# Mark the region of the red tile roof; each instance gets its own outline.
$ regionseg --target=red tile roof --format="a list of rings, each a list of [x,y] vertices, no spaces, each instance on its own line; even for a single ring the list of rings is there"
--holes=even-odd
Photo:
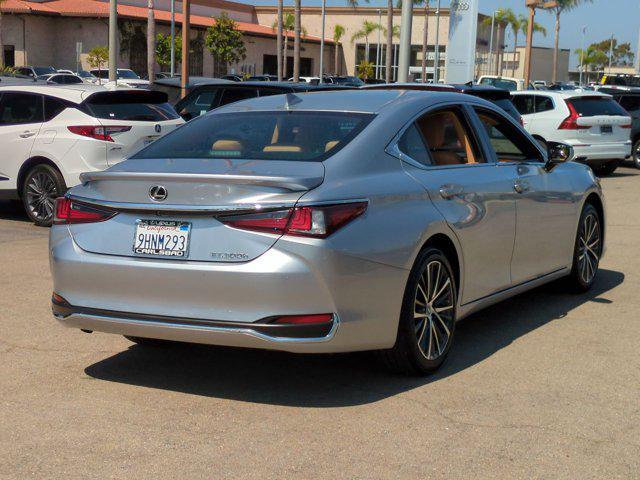
[[[26,0],[6,0],[2,3],[1,10],[7,13],[24,13],[81,17],[109,17],[109,3],[95,0],[53,0],[43,3]],[[252,23],[236,21],[239,30],[249,35],[276,37],[276,30],[268,26]],[[118,15],[121,17],[139,19],[147,19],[147,8],[118,4]],[[191,15],[191,25],[198,27],[208,27],[215,23],[214,18],[195,15]],[[170,12],[163,10],[154,9],[156,21],[163,22],[170,22]],[[319,43],[320,37],[308,35],[303,35],[304,41]],[[182,13],[176,13],[176,22],[182,23]],[[333,39],[325,39],[325,43],[333,45]],[[287,32],[288,38],[294,38],[293,32]]]

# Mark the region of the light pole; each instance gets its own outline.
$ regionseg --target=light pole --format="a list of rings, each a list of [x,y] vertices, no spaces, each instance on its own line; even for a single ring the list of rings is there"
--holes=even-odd
[[[181,94],[183,98],[188,93],[189,79],[189,59],[190,37],[190,4],[191,0],[183,0],[182,11],[183,18],[182,25],[182,40],[181,85]]]
[[[175,0],[171,0],[171,57],[170,61],[171,65],[170,69],[171,77],[174,77],[175,73]]]
[[[439,46],[440,48],[439,39],[440,15],[441,0],[438,0],[436,14],[436,39],[434,55],[434,83],[438,84],[439,80],[439,65],[440,57]]]
[[[321,30],[322,34],[321,35],[320,51],[319,74],[319,79],[320,77],[319,83],[323,83],[323,79],[324,45],[325,31],[326,9],[326,0],[322,0],[322,7],[321,11],[322,21]]]
[[[613,52],[614,34],[612,34],[610,44],[609,61],[608,68],[608,72],[609,76],[611,74],[612,64]]]
[[[580,68],[579,85],[582,86],[583,82],[584,63],[585,45],[585,36],[587,27],[583,25],[582,32],[582,45],[580,59]]]
[[[375,73],[376,79],[380,77],[379,68],[380,70],[381,56],[381,9],[378,9],[378,28],[377,43],[376,64],[376,68]]]
[[[407,82],[408,78],[410,58],[413,8],[413,4],[411,0],[407,0],[402,3],[401,18],[400,45],[398,73],[398,82]]]
[[[117,5],[117,0],[110,0],[109,21],[109,37],[108,41],[109,55],[109,82],[117,82]]]
[[[493,57],[493,40],[494,36],[495,18],[495,14],[496,12],[494,11],[492,16],[491,27],[490,39],[489,50],[489,68],[493,65],[492,61]],[[487,73],[491,74],[491,70]]]

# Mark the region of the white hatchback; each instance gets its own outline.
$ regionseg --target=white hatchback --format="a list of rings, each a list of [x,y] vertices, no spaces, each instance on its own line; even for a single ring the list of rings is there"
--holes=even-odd
[[[79,177],[82,172],[100,171],[118,163],[154,140],[173,130],[184,122],[168,103],[166,93],[134,89],[109,91],[102,87],[84,84],[63,86],[29,85],[0,87],[0,199],[21,199],[29,218],[39,225],[51,225],[55,199],[65,193],[67,188],[80,183]]]
[[[630,116],[611,96],[591,91],[568,90],[566,91],[532,91],[512,92],[513,103],[522,116],[525,129],[540,143],[545,146],[547,142],[557,142],[571,145],[575,153],[575,160],[589,164],[598,174],[609,175],[616,169],[620,161],[630,157],[632,147],[630,137],[632,120]]]

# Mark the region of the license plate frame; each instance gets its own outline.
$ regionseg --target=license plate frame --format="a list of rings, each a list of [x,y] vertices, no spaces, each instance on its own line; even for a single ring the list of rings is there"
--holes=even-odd
[[[602,134],[609,135],[613,133],[613,126],[611,125],[601,125],[600,128],[600,133]]]
[[[138,219],[136,222],[132,248],[134,254],[145,257],[183,260],[188,258],[191,238],[191,230],[192,226],[190,222],[175,220]],[[139,235],[147,234],[166,235],[171,235],[171,238],[167,241],[163,238],[161,243],[159,238],[153,244],[153,236],[149,241],[148,245],[144,244],[145,239],[140,240]],[[157,248],[159,245],[163,246],[166,244],[181,248]]]

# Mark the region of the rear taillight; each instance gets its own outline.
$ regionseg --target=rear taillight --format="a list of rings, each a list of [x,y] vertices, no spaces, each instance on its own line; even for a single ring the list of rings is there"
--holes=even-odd
[[[580,116],[571,102],[572,101],[565,101],[566,104],[570,111],[570,115],[562,122],[558,128],[560,130],[576,130],[589,129],[589,126],[582,126],[577,124],[577,120],[581,117]]]
[[[53,224],[69,224],[88,223],[101,222],[109,219],[116,215],[116,212],[104,210],[78,203],[64,197],[56,198],[56,206],[54,220]]]
[[[620,128],[626,129],[630,129],[632,128],[632,124],[630,123],[628,124],[626,124],[620,125]]]
[[[225,224],[235,228],[270,233],[320,238],[325,238],[362,214],[367,209],[367,202],[355,202],[331,205],[303,206],[284,210],[219,217],[218,220]]]
[[[126,132],[131,130],[131,126],[68,126],[68,130],[73,133],[79,135],[103,141],[114,142],[114,139],[110,136],[113,134]]]

